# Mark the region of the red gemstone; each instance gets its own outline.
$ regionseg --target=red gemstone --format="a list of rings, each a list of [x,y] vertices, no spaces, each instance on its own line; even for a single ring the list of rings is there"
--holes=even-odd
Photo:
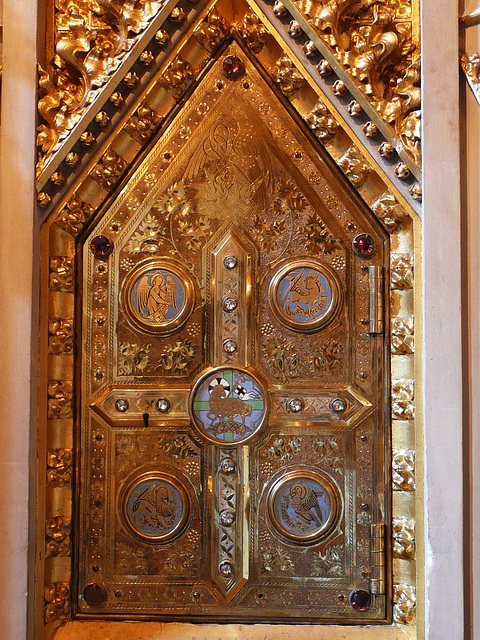
[[[353,608],[359,611],[365,611],[369,609],[371,605],[372,599],[371,594],[366,591],[362,590],[357,590],[352,592],[350,596],[350,602]]]
[[[236,79],[242,76],[245,70],[244,64],[241,59],[237,56],[233,55],[228,55],[230,56],[226,56],[223,62],[223,70],[227,78],[232,79]]]
[[[373,237],[368,234],[359,234],[354,238],[353,243],[353,248],[356,254],[363,257],[368,257],[372,255],[374,250],[374,241]]]
[[[90,248],[93,254],[98,257],[105,257],[110,254],[113,249],[113,245],[111,241],[105,235],[100,235],[93,238],[90,244]]]

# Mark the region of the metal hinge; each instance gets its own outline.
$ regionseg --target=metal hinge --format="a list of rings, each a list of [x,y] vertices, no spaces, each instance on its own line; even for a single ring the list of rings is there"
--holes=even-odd
[[[371,575],[369,582],[369,589],[372,594],[385,594],[385,526],[382,522],[381,524],[372,524],[370,528],[370,553]]]
[[[369,284],[369,334],[376,334],[383,333],[384,327],[384,307],[383,284],[383,268],[379,266],[368,266]]]

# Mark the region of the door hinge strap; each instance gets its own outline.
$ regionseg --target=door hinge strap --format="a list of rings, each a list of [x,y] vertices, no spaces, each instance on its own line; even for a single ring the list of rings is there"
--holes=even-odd
[[[370,530],[370,553],[371,575],[369,582],[369,589],[372,594],[385,594],[385,526],[382,522],[381,524],[372,524]]]

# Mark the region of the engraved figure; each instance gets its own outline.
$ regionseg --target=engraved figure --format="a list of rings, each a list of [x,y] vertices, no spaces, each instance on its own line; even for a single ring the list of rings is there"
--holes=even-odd
[[[217,435],[229,431],[242,435],[246,434],[247,428],[245,421],[247,416],[251,415],[252,411],[252,407],[239,398],[229,398],[226,388],[221,384],[217,384],[212,389],[210,393],[209,405],[210,410],[207,414],[207,418],[213,422],[216,418],[220,418],[216,430]],[[241,424],[235,422],[234,417],[241,416],[242,420]],[[226,422],[223,421],[227,418]]]
[[[165,318],[171,306],[177,311],[177,301],[176,284],[172,277],[168,274],[166,277],[159,272],[151,277],[151,284],[147,274],[142,277],[137,289],[137,310],[139,315],[154,322],[162,322]]]
[[[165,485],[151,484],[139,495],[133,504],[132,508],[134,513],[134,517],[139,527],[146,526],[150,526],[159,529],[167,529],[171,528],[175,521],[177,514],[177,502],[175,494]]]
[[[289,495],[291,508],[293,509],[299,519],[309,526],[315,523],[320,527],[324,519],[317,499],[323,495],[323,491],[316,491],[309,487],[296,482],[290,489]]]
[[[310,273],[306,275],[302,270],[298,275],[294,276],[282,299],[282,304],[286,314],[291,316],[298,315],[311,318],[323,309],[327,296],[323,286],[318,275]]]

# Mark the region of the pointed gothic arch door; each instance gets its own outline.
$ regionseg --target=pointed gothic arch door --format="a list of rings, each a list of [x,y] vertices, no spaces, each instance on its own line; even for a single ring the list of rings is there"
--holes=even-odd
[[[388,238],[346,182],[308,135],[238,43],[232,41],[207,71],[198,86],[82,240],[82,324],[78,342],[77,379],[77,535],[74,562],[76,616],[242,621],[389,621],[385,568],[389,562],[384,545],[384,526],[389,514],[386,340],[382,328],[383,276],[388,260]]]

